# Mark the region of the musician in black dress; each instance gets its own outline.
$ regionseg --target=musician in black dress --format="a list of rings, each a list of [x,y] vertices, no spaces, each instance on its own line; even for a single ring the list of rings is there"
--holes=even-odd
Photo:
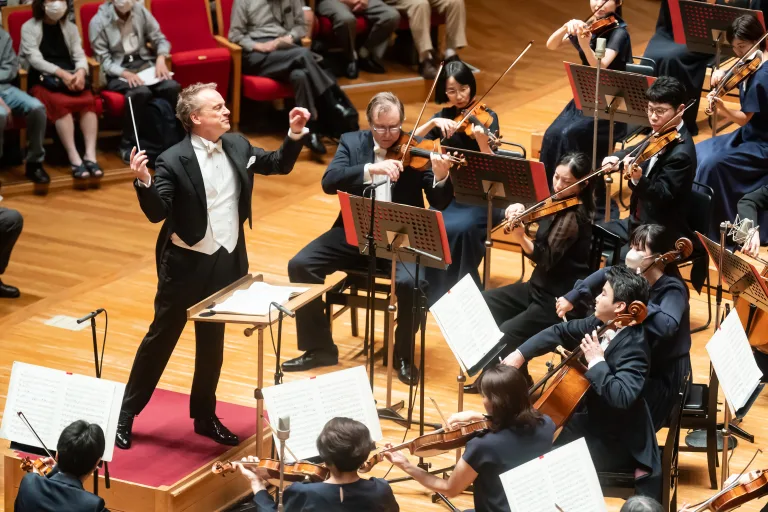
[[[385,452],[385,457],[428,489],[450,497],[458,495],[473,483],[474,509],[479,512],[509,512],[510,508],[499,476],[509,470],[549,452],[552,446],[555,426],[551,419],[533,408],[528,393],[527,382],[522,372],[510,366],[498,365],[484,372],[477,382],[486,413],[467,411],[452,415],[447,421],[449,427],[457,427],[472,422],[487,419],[491,422],[491,431],[470,440],[450,477],[446,479],[431,474],[411,463],[402,452]]]

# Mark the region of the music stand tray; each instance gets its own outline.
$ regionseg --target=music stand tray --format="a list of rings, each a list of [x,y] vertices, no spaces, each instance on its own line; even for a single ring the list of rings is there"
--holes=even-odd
[[[765,28],[764,16],[762,11],[689,0],[668,0],[668,4],[673,32],[674,41],[685,46],[692,52],[714,55],[719,52],[726,57],[734,57],[735,55],[731,46],[725,40],[725,33],[735,19],[743,15],[754,15]]]

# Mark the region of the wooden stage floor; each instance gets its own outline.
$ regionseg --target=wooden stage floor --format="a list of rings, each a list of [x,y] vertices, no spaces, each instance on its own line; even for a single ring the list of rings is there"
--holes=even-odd
[[[96,191],[57,190],[43,197],[26,194],[13,195],[0,204],[20,210],[25,218],[25,228],[3,280],[22,289],[21,299],[0,301],[0,411],[4,402],[12,361],[23,361],[90,375],[94,366],[89,330],[74,332],[43,324],[54,315],[80,316],[96,308],[107,308],[110,318],[103,377],[126,382],[135,351],[152,319],[152,304],[156,283],[154,248],[159,225],[151,225],[142,214],[130,183],[106,183]],[[481,82],[489,85],[531,38],[537,45],[512,74],[485,101],[499,114],[504,139],[530,145],[530,133],[544,130],[566,102],[570,94],[561,61],[575,58],[572,51],[547,52],[543,45],[550,32],[570,18],[586,16],[587,1],[518,2],[511,0],[468,0],[470,47],[463,54],[465,59],[484,70]],[[330,155],[321,163],[312,161],[305,149],[293,173],[284,177],[256,177],[253,202],[254,228],[246,233],[251,272],[261,272],[277,280],[286,280],[286,264],[293,254],[332,225],[338,211],[337,198],[322,193],[319,182]],[[256,377],[255,337],[246,338],[240,329],[228,328],[224,366],[217,394],[220,400],[251,406]],[[433,320],[428,320],[426,381],[427,395],[436,399],[444,412],[455,411],[457,395],[456,375],[458,367]],[[160,383],[161,388],[188,393],[195,355],[192,326],[187,326]],[[680,495],[683,501],[697,501],[709,495],[705,454],[680,454]],[[758,448],[766,449],[768,398],[761,395],[742,426],[756,436],[755,445],[741,441],[731,460],[731,468],[737,472]],[[637,55],[641,54],[655,24],[658,1],[634,0],[624,7]],[[349,314],[337,321],[334,330],[341,361],[339,367],[285,376],[287,381],[365,363],[353,357],[362,346],[362,338],[351,337]],[[444,506],[430,503],[429,494],[417,484],[398,484],[395,489],[402,510],[445,510]],[[519,255],[496,250],[493,254],[493,287],[513,281],[519,276]],[[693,350],[694,382],[704,382],[710,365],[704,347],[712,331],[695,335]],[[297,356],[294,323],[285,322],[283,358]],[[416,435],[386,421],[382,425],[386,440],[393,442]],[[706,317],[706,300],[694,295],[692,303],[692,324],[699,325]],[[249,134],[253,143],[270,149],[278,146],[280,136]],[[377,364],[375,397],[384,402],[385,372]],[[420,104],[409,102],[405,127],[414,123]],[[395,379],[394,398],[407,400],[408,389]],[[270,381],[275,357],[268,353],[265,358],[266,380]],[[454,500],[459,507],[472,507],[470,494]],[[450,465],[452,456],[433,460],[434,468]],[[466,397],[466,408],[481,408],[476,396]],[[624,500],[608,498],[609,510],[617,511]],[[544,359],[532,363],[533,373],[543,373]],[[425,412],[428,420],[438,421],[437,412],[430,406]],[[760,455],[754,467],[768,467],[768,456]],[[762,505],[753,502],[740,510],[757,511]],[[388,466],[382,463],[373,474],[382,477]],[[426,116],[437,110],[429,105]],[[401,476],[397,469],[388,476]]]

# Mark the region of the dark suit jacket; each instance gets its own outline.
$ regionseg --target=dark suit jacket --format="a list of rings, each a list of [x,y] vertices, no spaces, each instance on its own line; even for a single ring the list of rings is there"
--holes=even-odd
[[[189,135],[161,154],[156,161],[155,176],[149,189],[134,183],[142,211],[152,223],[165,222],[158,238],[157,251],[158,265],[166,243],[174,232],[190,247],[205,237],[208,223],[207,206],[203,177]],[[239,214],[241,223],[247,219],[252,228],[251,203],[254,173],[267,175],[290,173],[302,148],[302,142],[286,138],[281,147],[275,151],[267,151],[253,146],[243,136],[235,134],[225,134],[221,137],[223,150],[229,159],[240,182]],[[237,250],[241,251],[240,260],[244,266],[242,273],[248,272],[247,256],[244,244],[239,243]],[[252,157],[256,160],[247,168],[248,162]],[[242,229],[238,240],[243,240]]]
[[[622,329],[609,344],[605,352],[605,362],[596,363],[585,375],[592,385],[584,398],[588,417],[587,428],[590,434],[599,438],[607,438],[627,447],[635,460],[647,468],[656,469],[660,463],[655,433],[647,406],[641,395],[650,367],[650,348],[645,338],[643,324]],[[593,316],[587,318],[570,320],[548,328],[526,341],[519,349],[526,360],[554,351],[559,344],[571,351],[578,347],[585,334],[599,327],[602,323]]]
[[[688,208],[692,186],[697,166],[696,152],[693,139],[685,127],[680,130],[681,141],[673,144],[672,149],[667,149],[661,154],[648,175],[641,178],[636,185],[629,181],[629,186],[632,190],[630,202],[630,230],[637,225],[650,223],[663,225],[672,231],[674,237],[685,236],[694,241],[693,232],[688,225]],[[634,146],[614,155],[621,159],[636,146]],[[646,162],[642,166],[645,172],[650,162]]]
[[[741,199],[739,201],[737,205],[738,214],[741,219],[747,218],[753,221],[753,226],[758,224],[759,214],[768,209],[768,185],[765,185],[747,194]]]
[[[69,512],[108,512],[103,499],[85,490],[79,479],[60,472],[56,466],[47,478],[33,473],[25,475],[21,482],[14,506],[14,512],[59,512],[65,510]]]
[[[373,135],[369,129],[342,134],[335,156],[323,175],[322,182],[323,190],[328,194],[336,194],[339,190],[360,196],[367,185],[364,184],[364,166],[375,161]],[[423,193],[426,193],[430,205],[439,210],[445,209],[450,203],[454,194],[450,177],[441,186],[433,187],[434,176],[431,170],[420,172],[406,166],[392,190],[392,202],[424,208]],[[341,213],[333,226],[343,226]]]
[[[295,483],[287,487],[284,492],[283,499],[284,508],[286,512],[398,512],[399,506],[389,485],[385,480],[377,478],[359,480],[350,484],[343,485],[322,483]],[[253,503],[256,507],[257,512],[277,511],[277,505],[270,495],[264,490],[254,495]],[[343,502],[339,498],[343,492]]]

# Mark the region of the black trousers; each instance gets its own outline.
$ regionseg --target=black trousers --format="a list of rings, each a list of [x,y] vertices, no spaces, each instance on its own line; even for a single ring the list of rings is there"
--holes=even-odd
[[[347,244],[343,226],[335,226],[307,245],[288,262],[288,274],[291,282],[302,283],[323,283],[326,276],[336,271],[354,268],[367,268],[368,258],[360,254],[358,247]],[[412,314],[415,265],[408,263],[397,263],[396,276],[396,292],[398,308],[397,328],[395,334],[395,357],[410,361],[414,335],[419,327]],[[319,349],[333,349],[334,345],[328,320],[325,314],[325,305],[320,297],[297,311],[296,317],[298,348],[304,351]],[[420,286],[426,294],[427,286],[422,266],[420,272]]]
[[[149,101],[154,97],[165,99],[175,109],[181,88],[180,84],[173,80],[164,80],[151,86],[129,87],[128,83],[112,76],[107,83],[107,90],[126,95],[126,103],[130,97],[137,127],[141,130],[142,123],[145,118]],[[136,145],[130,110],[126,104],[123,121],[123,133],[121,143],[121,149],[129,149]]]
[[[223,247],[211,255],[185,249],[168,242],[160,263],[158,288],[155,300],[155,315],[148,332],[138,348],[123,399],[122,411],[134,415],[139,414],[148,403],[187,322],[186,309],[240,278],[239,247],[229,254]],[[195,322],[196,352],[194,374],[190,398],[190,416],[203,418],[215,414],[216,390],[223,360],[223,350],[225,323]],[[244,243],[242,236],[237,245]]]
[[[12,209],[0,207],[0,276],[4,273],[8,265],[13,248],[21,233],[23,225],[23,219],[21,215],[18,211]]]

